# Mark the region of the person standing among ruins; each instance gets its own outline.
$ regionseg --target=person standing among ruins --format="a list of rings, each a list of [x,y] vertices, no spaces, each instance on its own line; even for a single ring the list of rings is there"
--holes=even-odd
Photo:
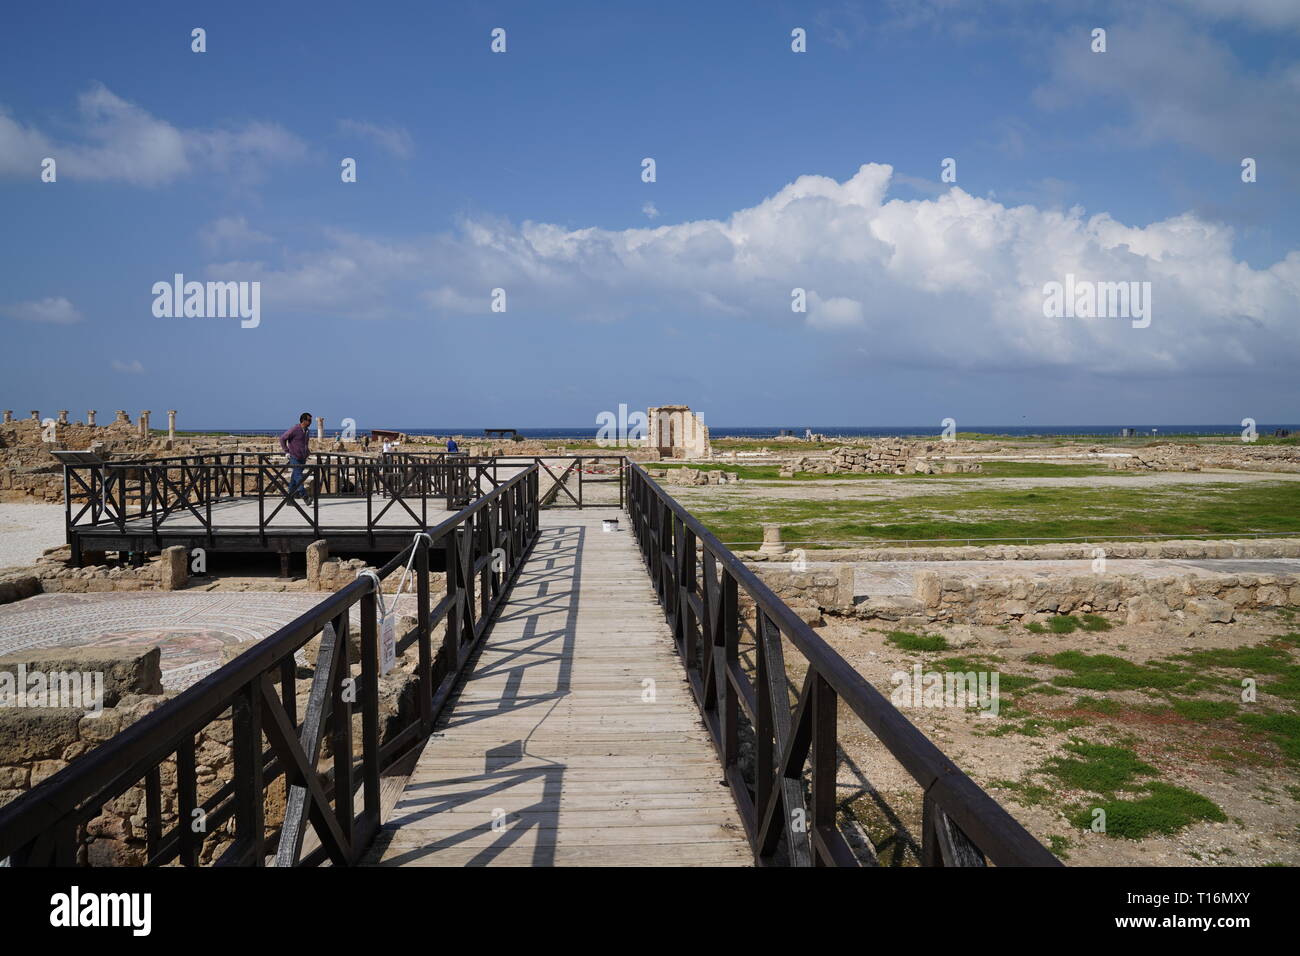
[[[312,414],[305,412],[300,415],[298,424],[285,431],[279,438],[279,444],[282,450],[288,457],[293,469],[287,497],[294,497],[300,490],[303,501],[310,500],[304,488],[303,475],[303,467],[306,463],[309,452],[309,428],[313,418]]]

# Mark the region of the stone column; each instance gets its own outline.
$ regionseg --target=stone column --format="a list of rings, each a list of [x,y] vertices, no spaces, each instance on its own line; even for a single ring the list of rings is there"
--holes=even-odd
[[[35,421],[40,422],[39,410],[31,410],[30,412],[31,420]]]
[[[787,549],[781,539],[781,525],[772,523],[763,523],[763,541],[760,549],[760,553],[773,556],[785,555]]]
[[[141,438],[149,438],[149,418],[151,414],[151,410],[141,410],[138,422],[138,433]]]
[[[177,410],[173,409],[174,410],[168,410],[168,438],[171,442],[175,440],[175,431]]]
[[[319,416],[316,418],[317,434],[317,440],[324,440],[325,436],[325,422],[324,418]]]
[[[13,415],[12,410],[3,410],[3,423],[7,424],[12,423],[13,419]]]
[[[116,411],[116,416],[113,424],[117,424],[121,423],[130,425],[129,417],[126,411],[120,409]]]
[[[57,422],[61,425],[69,425],[68,418],[69,411],[65,409],[66,410],[59,410]]]
[[[93,409],[87,411],[87,425],[93,427],[96,425],[95,419],[97,412]]]

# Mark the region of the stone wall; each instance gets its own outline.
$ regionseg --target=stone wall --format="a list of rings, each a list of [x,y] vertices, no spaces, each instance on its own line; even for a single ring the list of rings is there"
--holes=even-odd
[[[1291,538],[1194,540],[1071,542],[1035,545],[941,546],[889,547],[846,549],[818,549],[810,552],[819,560],[833,562],[1023,560],[1092,560],[1099,548],[1107,559],[1183,559],[1300,557],[1300,536]],[[736,553],[747,561],[777,560],[757,551]]]
[[[120,591],[182,590],[188,583],[188,553],[183,546],[171,546],[139,567],[87,563],[81,568],[69,567],[70,551],[67,545],[46,550],[42,557],[30,570],[30,575],[38,581],[40,593],[82,593]]]
[[[898,474],[929,474],[981,472],[983,467],[979,462],[963,460],[946,460],[944,456],[961,451],[955,447],[956,443],[882,441],[863,445],[845,445],[833,449],[828,457],[801,457],[787,464],[780,472],[781,477],[790,477],[797,473],[832,474],[863,473]]]
[[[675,468],[647,469],[647,474],[661,484],[677,486],[697,486],[726,484],[740,481],[738,473],[719,470],[703,470],[686,467]]]
[[[854,599],[854,568],[849,565],[812,565],[804,572],[759,565],[751,568],[764,583],[781,599],[793,608],[810,607],[826,610],[852,608]]]
[[[852,613],[857,617],[891,620],[918,618],[924,621],[996,625],[1044,620],[1058,613],[1122,613],[1129,624],[1144,624],[1172,619],[1229,622],[1238,612],[1300,605],[1300,574],[1212,574],[1171,576],[1156,578],[1134,575],[1082,575],[1045,579],[976,577],[967,574],[924,570],[917,574],[912,598],[886,598],[857,605]]]
[[[118,697],[114,706],[106,707],[99,716],[89,716],[77,708],[0,707],[0,807],[13,800],[170,700],[173,695],[162,692],[158,648],[145,651],[88,647],[75,649],[87,659],[116,655]],[[104,866],[142,865],[145,857],[145,790],[139,784],[104,805],[103,812],[79,831],[78,862]],[[417,648],[414,642],[398,658],[396,669],[379,679],[380,742],[390,740],[415,717]],[[196,736],[196,771],[200,806],[233,778],[232,726],[228,709]],[[273,840],[283,820],[285,802],[284,777],[268,785],[264,806],[267,838]],[[164,830],[177,822],[175,760],[167,760],[160,767]],[[210,830],[203,843],[199,862],[209,865],[234,843],[234,820]],[[299,668],[295,689],[298,715],[305,713],[319,641],[317,636],[303,650],[309,666]],[[68,661],[69,649],[55,649],[23,658],[28,669],[52,670]],[[354,711],[352,732],[354,756],[362,755],[362,713]],[[332,767],[331,737],[324,737],[319,769]],[[399,642],[416,622],[407,615],[398,621]],[[350,661],[359,661],[359,634],[350,649]],[[360,663],[352,663],[352,676],[360,676]]]
[[[1300,473],[1300,445],[1263,445],[1241,442],[1228,444],[1187,444],[1173,443],[1157,445],[1132,450],[1129,457],[1110,460],[1107,465],[1112,470],[1135,471],[1199,471],[1208,468],[1269,472]]]

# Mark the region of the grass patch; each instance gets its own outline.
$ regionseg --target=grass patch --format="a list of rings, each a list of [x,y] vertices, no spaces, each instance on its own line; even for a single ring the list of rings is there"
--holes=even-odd
[[[934,651],[947,650],[949,646],[946,639],[941,635],[937,634],[929,635],[919,635],[907,632],[893,631],[886,636],[886,641],[901,649],[911,651]]]
[[[1200,722],[1225,719],[1234,716],[1239,708],[1235,702],[1192,699],[1174,700],[1173,705],[1174,711],[1184,718]]]
[[[1140,665],[1112,655],[1090,655],[1077,651],[1066,651],[1047,657],[1046,662],[1057,669],[1069,671],[1069,674],[1053,678],[1052,683],[1058,686],[1098,691],[1110,691],[1140,689],[1171,689],[1185,687],[1193,681],[1194,675],[1186,673],[1176,666],[1161,662],[1151,665]]]
[[[775,522],[783,525],[783,536],[789,543],[894,539],[920,540],[994,538],[1011,539],[1107,536],[1236,534],[1261,531],[1300,531],[1300,499],[1291,483],[1264,481],[1240,484],[1168,485],[1140,489],[1080,487],[1019,489],[985,488],[875,500],[760,499],[729,503],[726,508],[696,507],[696,515],[725,542],[760,542],[762,522]],[[956,475],[939,476],[904,476],[893,480],[959,479]]]
[[[1066,745],[1064,749],[1070,756],[1058,756],[1048,759],[1041,771],[1057,778],[1067,787],[1107,795],[1128,787],[1140,776],[1155,775],[1157,770],[1139,759],[1132,751],[1123,747],[1075,741]]]
[[[1300,761],[1300,714],[1286,713],[1252,714],[1239,715],[1238,721],[1247,730],[1266,737],[1279,747],[1289,761]]]
[[[1111,837],[1138,840],[1153,834],[1171,834],[1193,823],[1205,820],[1223,823],[1227,818],[1221,808],[1208,799],[1190,790],[1161,782],[1151,782],[1142,787],[1147,795],[1131,799],[1111,799],[1100,804],[1099,808],[1105,812],[1105,833]],[[1090,829],[1094,819],[1093,808],[1087,808],[1073,815],[1070,821],[1082,829]]]
[[[1114,716],[1119,714],[1122,708],[1119,703],[1108,698],[1096,698],[1084,695],[1077,698],[1073,705],[1073,709],[1086,711],[1106,716]]]

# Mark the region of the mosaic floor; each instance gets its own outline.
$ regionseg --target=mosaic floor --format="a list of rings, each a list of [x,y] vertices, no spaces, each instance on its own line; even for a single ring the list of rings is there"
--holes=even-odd
[[[225,646],[251,643],[263,639],[326,598],[320,593],[219,592],[160,594],[113,593],[39,595],[17,603],[0,607],[0,655],[30,648],[85,645],[146,647],[160,646],[163,686],[172,691],[187,687],[220,665]],[[402,598],[403,612],[409,598]]]

